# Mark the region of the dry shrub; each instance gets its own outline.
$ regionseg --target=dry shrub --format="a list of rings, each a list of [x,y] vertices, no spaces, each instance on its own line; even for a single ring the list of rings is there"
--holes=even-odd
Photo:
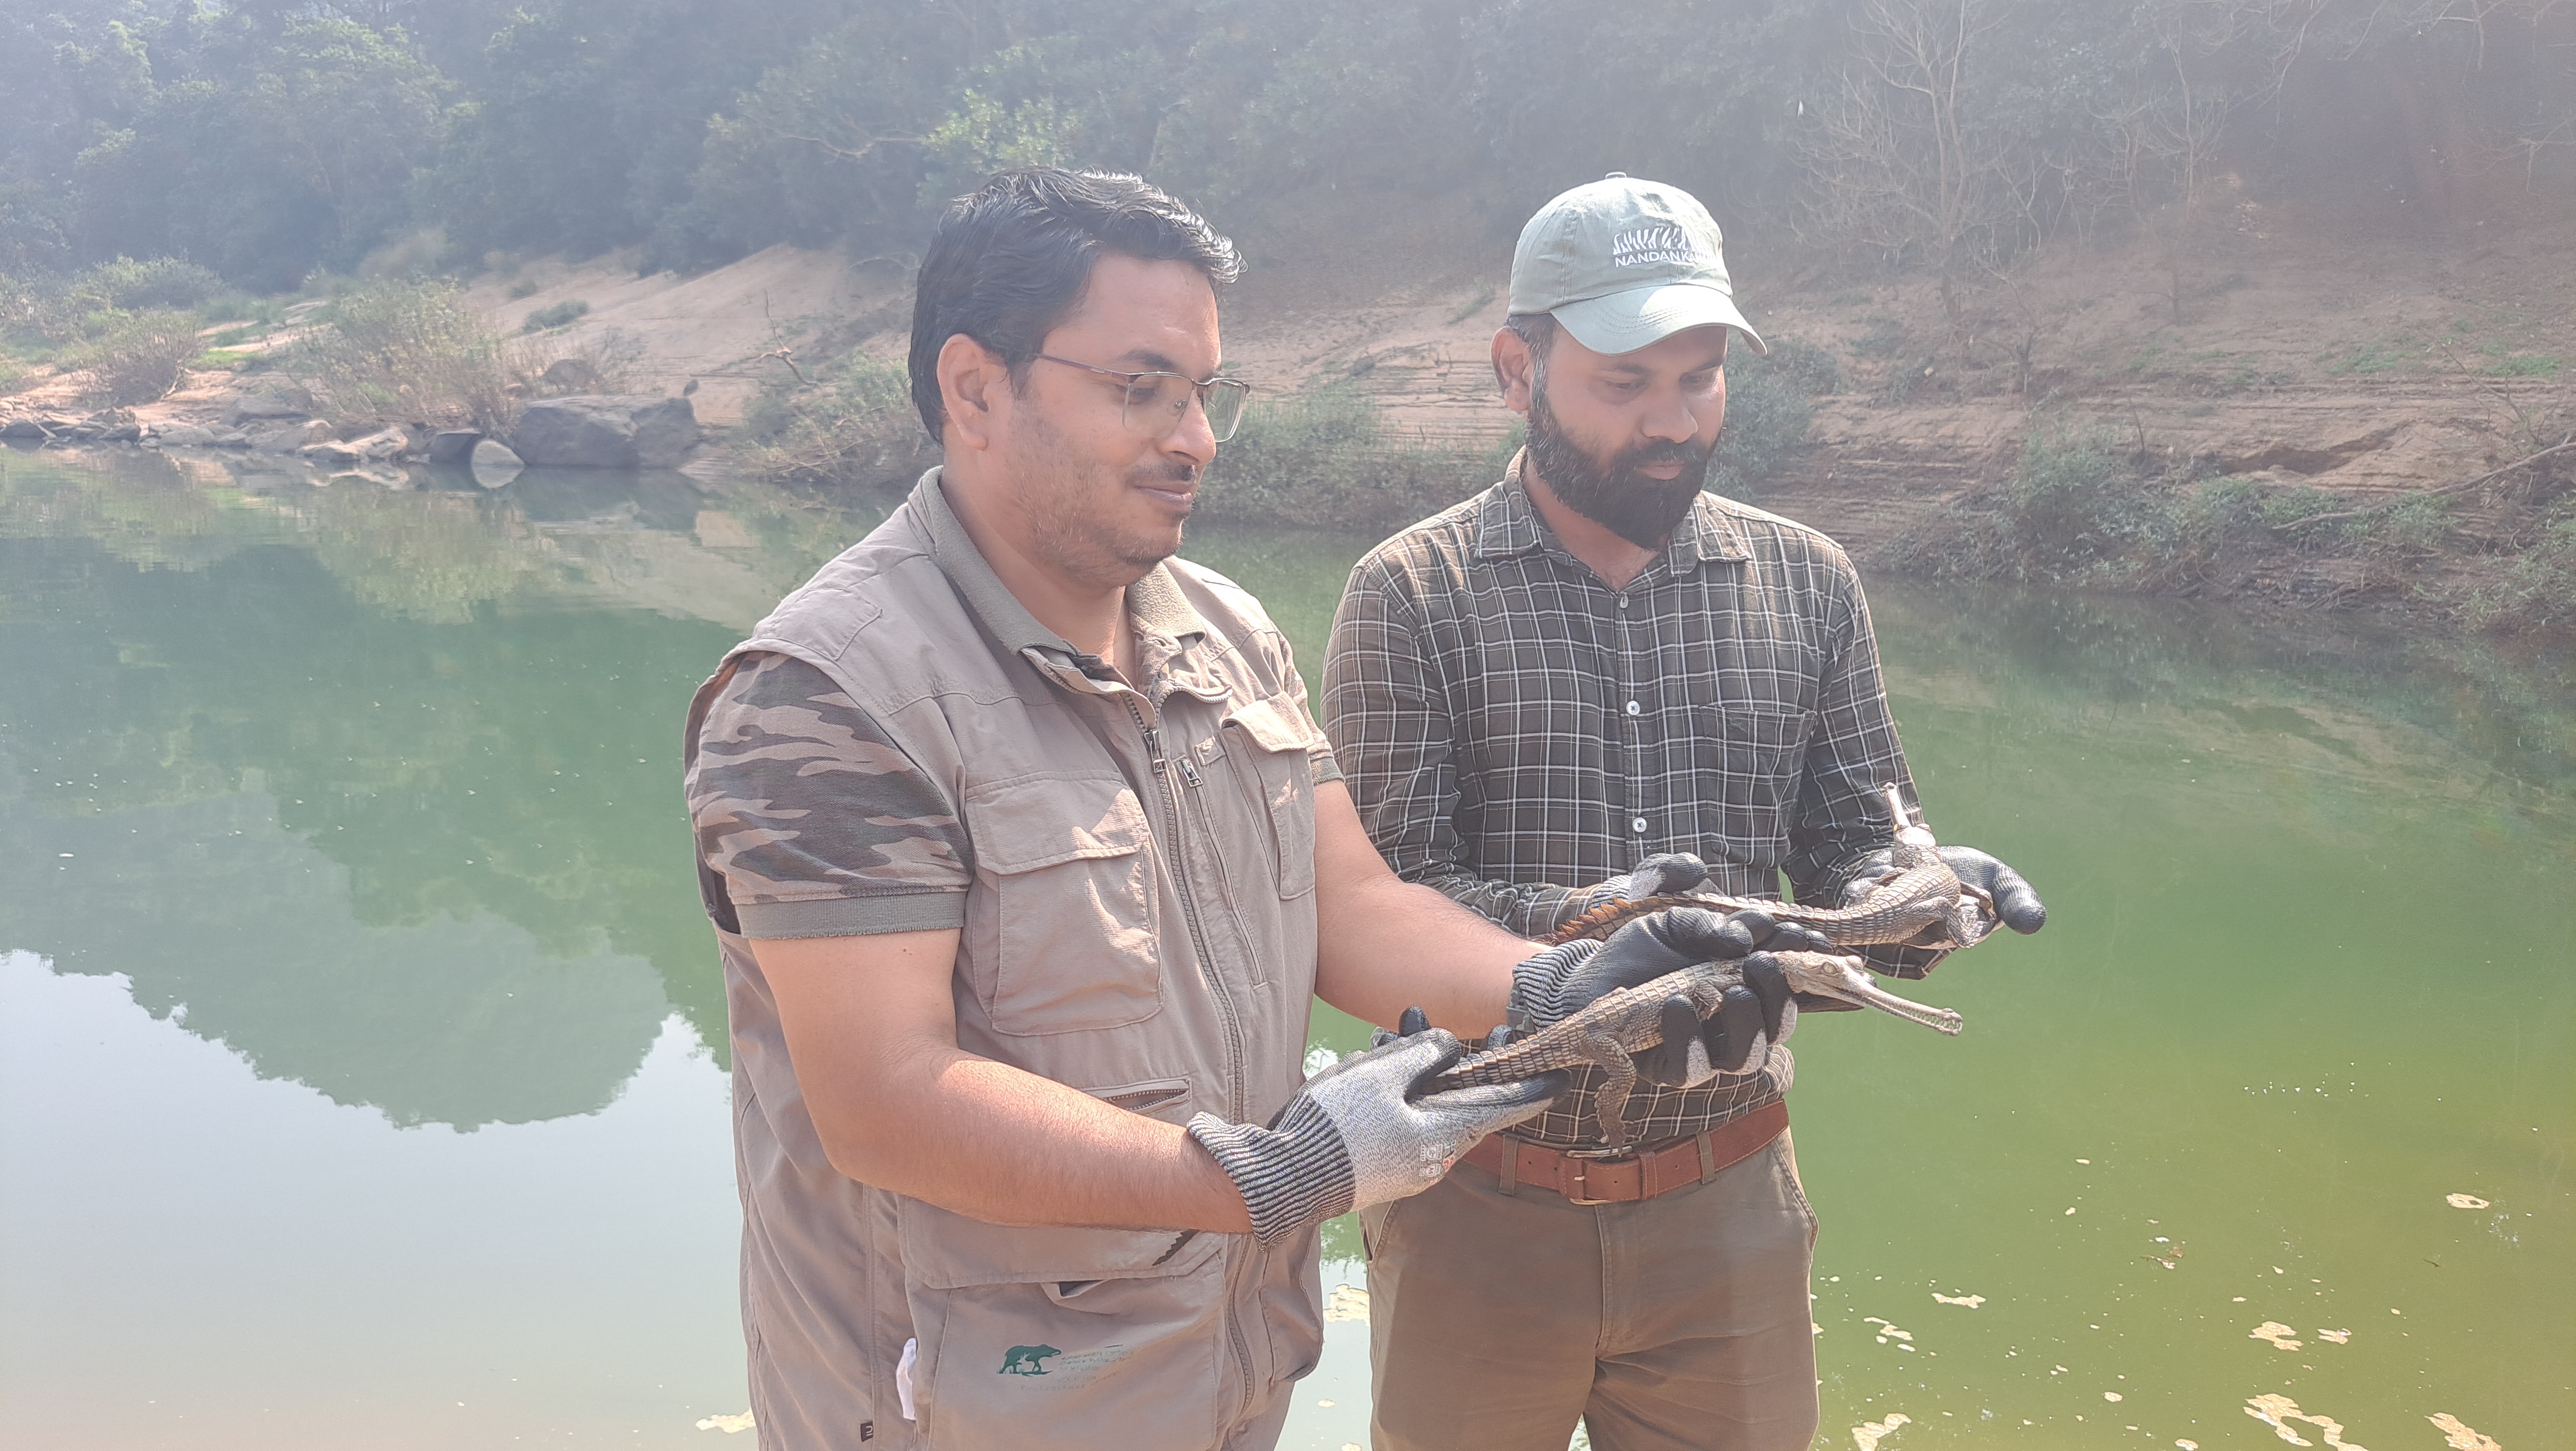
[[[309,388],[333,422],[346,425],[391,418],[440,426],[471,426],[498,433],[516,421],[524,388],[520,378],[526,360],[465,303],[452,283],[392,281],[363,287],[336,300],[329,318],[296,340],[284,368]]]
[[[471,427],[506,436],[528,399],[570,393],[634,391],[640,369],[641,346],[613,328],[582,336],[531,340],[502,336],[470,307],[453,283],[388,281],[367,286],[337,299],[328,318],[297,339],[283,366],[315,395],[325,416],[340,426],[399,420],[439,427]]]
[[[754,475],[781,482],[844,487],[910,482],[936,455],[912,406],[905,366],[853,351],[829,368],[819,382],[774,383],[753,401],[744,418],[745,460]]]
[[[188,314],[169,311],[151,311],[119,318],[94,340],[75,350],[66,363],[89,376],[83,398],[93,404],[127,406],[157,401],[177,388],[185,377],[187,366],[200,352],[194,319]]]

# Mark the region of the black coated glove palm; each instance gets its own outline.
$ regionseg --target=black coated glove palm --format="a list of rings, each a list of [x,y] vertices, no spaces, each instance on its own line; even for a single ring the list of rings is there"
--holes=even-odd
[[[2016,870],[1986,852],[1965,846],[1942,846],[1935,849],[1964,885],[1984,892],[1994,909],[1983,930],[1969,941],[1920,946],[1888,945],[1860,949],[1861,956],[1875,971],[1905,979],[1922,979],[1953,950],[1973,945],[1998,922],[2020,934],[2036,933],[2046,922],[2047,910],[2035,890]],[[1891,849],[1882,849],[1862,858],[1861,869],[1844,888],[1842,899],[1845,904],[1858,900],[1870,887],[1894,874]]]
[[[1627,923],[1602,942],[1579,941],[1552,948],[1523,962],[1515,971],[1513,1027],[1523,1030],[1543,1030],[1617,988],[1632,988],[1698,963],[1745,958],[1779,931],[1767,914],[1748,910],[1725,916],[1700,908],[1671,908]],[[1719,1011],[1703,1024],[1685,996],[1665,1005],[1668,1027],[1678,1024],[1674,1003],[1689,1023],[1660,1046],[1635,1055],[1640,1075],[1653,1082],[1675,1086],[1699,1081],[1718,1071],[1740,1071],[1759,1042],[1780,1042],[1794,1021],[1786,979],[1774,964],[1749,962],[1743,986],[1729,990]]]

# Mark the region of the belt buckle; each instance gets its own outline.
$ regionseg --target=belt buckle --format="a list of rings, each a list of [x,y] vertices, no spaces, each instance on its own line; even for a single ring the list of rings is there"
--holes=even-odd
[[[1576,1166],[1575,1185],[1573,1191],[1562,1191],[1562,1195],[1569,1204],[1588,1206],[1619,1202],[1611,1199],[1585,1197],[1588,1193],[1588,1171],[1590,1160],[1572,1159],[1572,1163]]]

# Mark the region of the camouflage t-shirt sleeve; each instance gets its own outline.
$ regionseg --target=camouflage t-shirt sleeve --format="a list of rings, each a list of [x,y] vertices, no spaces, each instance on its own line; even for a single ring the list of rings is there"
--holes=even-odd
[[[816,667],[788,655],[750,654],[708,708],[686,790],[701,859],[724,880],[748,938],[860,935],[961,927],[972,868],[968,841],[953,804],[865,711]]]

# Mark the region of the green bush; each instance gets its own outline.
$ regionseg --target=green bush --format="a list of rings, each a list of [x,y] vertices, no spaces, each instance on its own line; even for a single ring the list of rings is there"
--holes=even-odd
[[[1498,481],[1520,442],[1519,434],[1446,438],[1406,432],[1389,422],[1381,406],[1366,394],[1344,385],[1255,401],[1236,438],[1221,447],[1208,477],[1202,507],[1210,517],[1353,530],[1389,530],[1428,516]]]
[[[521,330],[526,333],[535,333],[568,325],[586,315],[591,309],[585,300],[573,299],[529,313]]]
[[[121,256],[79,272],[68,287],[67,302],[83,311],[133,311],[155,309],[195,309],[225,289],[221,278],[209,269],[179,259],[157,258],[141,261]]]
[[[1726,368],[1728,395],[1726,424],[1711,465],[1707,488],[1727,497],[1748,501],[1757,498],[1764,485],[1805,443],[1812,418],[1812,396],[1839,391],[1839,367],[1830,351],[1798,340],[1774,339],[1768,357],[1743,346],[1732,350]]]

